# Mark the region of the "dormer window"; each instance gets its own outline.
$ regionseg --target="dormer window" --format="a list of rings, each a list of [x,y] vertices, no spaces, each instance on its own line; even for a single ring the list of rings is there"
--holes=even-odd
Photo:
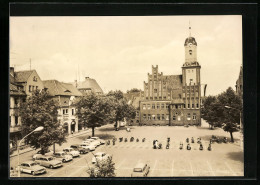
[[[189,54],[192,55],[192,50],[189,50]]]
[[[33,81],[37,82],[37,77],[35,75],[33,78]]]

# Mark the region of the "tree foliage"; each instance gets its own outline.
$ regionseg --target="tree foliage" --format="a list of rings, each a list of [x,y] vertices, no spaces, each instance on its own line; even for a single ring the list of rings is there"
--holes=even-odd
[[[232,133],[240,130],[240,112],[242,112],[242,102],[241,98],[237,95],[236,95],[234,91],[230,86],[226,91],[222,93],[217,96],[211,96],[207,97],[204,101],[204,106],[201,111],[202,111],[202,118],[206,120],[210,125],[215,126],[220,126],[222,127],[224,131],[229,132],[231,137],[231,141],[233,142],[233,137]]]
[[[75,104],[77,111],[76,110],[76,115],[78,118],[79,122],[83,123],[85,127],[92,128],[92,136],[94,136],[94,131],[95,127],[99,127],[106,124],[111,123],[114,117],[113,105],[113,101],[109,98],[105,96],[100,96],[96,95],[93,93],[90,94],[85,96],[80,97],[76,103]]]
[[[22,124],[22,134],[25,135],[31,132],[39,126],[43,126],[44,130],[39,133],[34,133],[28,136],[25,140],[25,142],[30,144],[33,148],[40,148],[44,151],[50,146],[55,143],[61,144],[66,141],[64,131],[60,125],[57,120],[58,112],[58,102],[53,99],[46,91],[41,91],[41,92],[37,90],[32,93],[32,96],[28,97],[26,101],[21,103],[19,110],[21,118]]]
[[[109,157],[105,160],[98,160],[95,164],[95,166],[88,169],[88,171],[87,171],[91,178],[92,177],[115,177],[115,164],[112,159],[112,157]]]
[[[127,120],[135,118],[136,114],[136,110],[132,105],[127,102],[126,98],[124,98],[123,93],[124,92],[118,91],[111,91],[106,95],[109,97],[113,100],[113,107],[115,111],[114,123],[115,121],[117,126],[118,121],[123,121],[125,117]]]
[[[141,89],[133,88],[129,90],[127,90],[127,94],[128,93],[141,92]]]

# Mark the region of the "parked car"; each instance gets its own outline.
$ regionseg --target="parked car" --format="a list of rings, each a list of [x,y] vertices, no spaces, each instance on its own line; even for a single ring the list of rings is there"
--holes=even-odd
[[[37,156],[42,156],[42,150],[38,150],[36,154],[34,155],[32,156],[34,157],[32,157],[34,161]],[[46,153],[43,155],[48,156],[52,156],[53,155],[53,151],[52,150],[48,150],[44,152]]]
[[[93,145],[95,145],[95,147],[99,146],[101,144],[100,141],[92,139],[87,139],[84,141],[82,142],[88,142],[92,144]]]
[[[64,148],[63,151],[67,154],[69,154],[73,157],[79,157],[80,155],[79,151],[73,150],[75,149],[68,147],[70,148]]]
[[[34,175],[42,174],[47,172],[45,167],[43,167],[37,164],[36,162],[32,161],[28,161],[21,163],[19,167],[20,167],[20,172],[27,173]]]
[[[79,144],[76,144],[69,146],[75,150],[75,151],[79,151],[80,153],[81,154],[85,154],[91,151],[89,150],[91,149],[81,147]]]
[[[87,149],[91,151],[94,151],[96,147],[95,146],[95,145],[83,143],[84,144],[80,144],[80,148],[81,147],[85,149]]]
[[[47,167],[52,169],[53,168],[61,167],[62,166],[62,162],[53,158],[54,157],[50,156],[40,155],[42,156],[37,156],[35,160],[35,162],[42,166]]]
[[[55,152],[53,155],[56,159],[61,161],[64,162],[68,162],[73,160],[73,159],[72,155],[65,154],[65,152],[61,151],[59,152]]]
[[[111,155],[104,153],[106,152],[99,152],[93,155],[95,156],[92,158],[92,162],[94,165],[97,161],[101,160],[105,160],[109,158],[110,156]]]
[[[146,177],[148,175],[150,167],[145,163],[138,163],[134,168],[132,173],[131,176],[132,177]]]
[[[92,137],[89,139],[93,139],[99,141],[101,145],[104,144],[105,144],[105,140],[101,139],[98,137]]]

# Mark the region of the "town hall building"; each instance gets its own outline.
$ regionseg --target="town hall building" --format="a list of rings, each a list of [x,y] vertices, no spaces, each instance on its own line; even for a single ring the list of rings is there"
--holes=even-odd
[[[135,96],[130,100],[137,110],[136,118],[130,121],[132,125],[167,125],[171,126],[184,125],[201,125],[201,84],[200,71],[201,67],[197,60],[197,43],[194,37],[189,36],[185,41],[184,45],[185,53],[185,61],[182,67],[182,74],[178,75],[165,75],[159,72],[158,65],[152,67],[152,74],[148,73],[146,82],[144,82],[144,90],[140,92],[139,97]]]

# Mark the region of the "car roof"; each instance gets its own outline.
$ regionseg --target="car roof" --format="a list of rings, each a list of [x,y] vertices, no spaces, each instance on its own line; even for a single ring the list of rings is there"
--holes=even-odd
[[[79,146],[79,144],[73,144],[70,146]]]
[[[143,167],[147,164],[143,163],[140,163],[136,164],[137,165],[133,168],[145,168]]]
[[[64,153],[64,151],[56,151],[58,152],[54,152],[57,153]]]
[[[89,139],[99,139],[99,137],[92,137]]]
[[[72,150],[70,149],[74,150],[72,148],[68,147],[63,149],[67,149]]]
[[[34,161],[24,161],[26,162],[22,162],[21,164],[25,163],[28,164],[37,163]]]

